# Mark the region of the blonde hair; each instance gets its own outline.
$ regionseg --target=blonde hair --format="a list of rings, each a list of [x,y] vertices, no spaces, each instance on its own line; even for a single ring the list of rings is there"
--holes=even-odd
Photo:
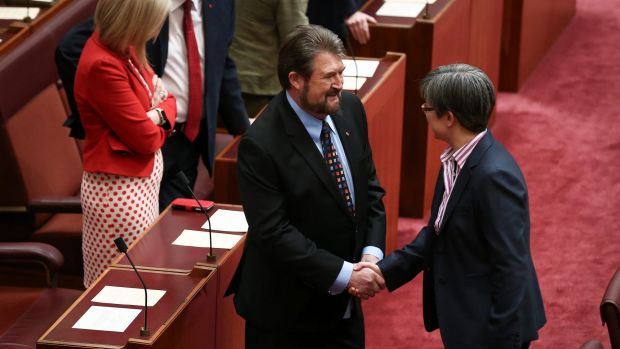
[[[99,31],[101,41],[110,49],[120,54],[126,54],[130,46],[134,46],[137,58],[144,68],[149,69],[148,62],[146,56],[145,47],[146,41],[156,38],[169,12],[169,0],[99,0],[97,4],[94,17],[96,26]]]

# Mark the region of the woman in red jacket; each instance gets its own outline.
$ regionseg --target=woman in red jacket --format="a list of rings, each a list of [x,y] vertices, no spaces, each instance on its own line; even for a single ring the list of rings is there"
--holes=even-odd
[[[163,169],[161,149],[165,139],[173,128],[176,116],[176,103],[174,97],[168,94],[160,79],[153,72],[146,59],[145,44],[156,37],[169,12],[169,0],[99,0],[95,14],[95,31],[84,47],[77,69],[75,83],[75,97],[85,131],[83,163],[84,169],[81,192],[83,215],[83,238],[84,284],[87,288],[111,263],[117,254],[113,240],[120,235],[128,244],[152,224],[158,215],[158,195]]]

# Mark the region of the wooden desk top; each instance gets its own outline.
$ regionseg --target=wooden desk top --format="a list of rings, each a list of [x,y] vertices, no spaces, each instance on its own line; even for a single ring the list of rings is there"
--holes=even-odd
[[[0,56],[4,54],[20,43],[29,36],[36,30],[40,29],[43,24],[51,18],[59,11],[74,0],[59,0],[54,2],[51,7],[40,7],[40,11],[36,18],[35,18],[29,23],[24,23],[18,20],[0,20],[0,28],[7,28],[14,22],[20,23],[21,29],[14,31],[10,30],[0,33]],[[3,6],[3,1],[0,1],[0,6]],[[30,7],[34,8],[37,6],[33,5]]]
[[[440,14],[440,13],[451,0],[438,0],[432,4],[427,4],[426,8],[423,10],[417,18],[407,17],[377,16],[377,12],[385,2],[384,0],[370,0],[360,10],[376,18],[378,23],[374,25],[384,26],[405,27],[411,27],[419,20],[429,20],[434,18]]]
[[[173,209],[169,206],[160,216],[149,231],[142,234],[130,247],[128,253],[138,269],[169,271],[185,274],[190,272],[197,265],[201,265],[216,268],[224,264],[233,251],[244,245],[245,233],[230,233],[244,236],[239,243],[231,250],[213,248],[213,252],[216,257],[216,262],[207,262],[206,257],[209,248],[202,248],[185,246],[171,245],[184,229],[200,230],[206,219],[203,213]],[[208,211],[210,217],[219,209],[242,211],[241,206],[216,204],[214,208]],[[111,265],[121,268],[132,268],[125,256],[121,255]],[[204,229],[205,234],[209,233]]]
[[[140,337],[139,332],[144,322],[144,312],[142,311],[123,333],[115,332],[78,329],[71,328],[92,305],[112,307],[142,309],[142,307],[96,303],[91,301],[101,290],[106,285],[137,288],[143,288],[133,270],[110,268],[87,290],[80,297],[40,338],[37,345],[38,348],[52,348],[68,346],[82,348],[121,348],[132,342],[147,345],[156,341],[162,334],[204,287],[214,274],[213,269],[205,268],[190,275],[181,275],[169,273],[146,271],[141,271],[141,276],[149,289],[155,289],[166,290],[166,293],[155,306],[149,307],[148,318],[148,324],[151,334],[148,338]],[[211,287],[211,297],[215,298],[215,287]],[[203,309],[204,313],[210,309]]]

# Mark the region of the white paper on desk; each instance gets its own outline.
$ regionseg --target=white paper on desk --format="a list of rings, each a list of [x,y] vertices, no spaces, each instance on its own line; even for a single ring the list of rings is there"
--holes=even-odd
[[[401,2],[391,1],[383,4],[376,13],[377,16],[405,17],[417,18],[426,5],[426,3],[408,2]]]
[[[343,59],[342,61],[345,66],[345,70],[343,73],[344,77],[349,76],[353,77],[356,76],[356,65],[358,72],[357,77],[372,77],[374,74],[379,64],[379,60],[370,60],[356,59],[355,62],[350,59]]]
[[[111,286],[105,286],[92,300],[92,302],[112,304],[125,305],[144,306],[144,289],[140,288],[134,288]],[[166,292],[165,290],[161,290],[147,289],[147,306],[152,307],[162,298]]]
[[[384,2],[402,2],[411,3],[432,4],[436,2],[436,0],[384,0]]]
[[[235,211],[229,210],[219,209],[210,217],[211,225],[211,229],[216,231],[237,232],[247,232],[248,228],[248,224],[245,217],[243,211]],[[204,229],[208,229],[208,222],[205,222],[202,227]]]
[[[361,77],[357,78],[357,82],[356,83],[356,78],[354,77],[345,76],[344,79],[343,85],[343,89],[346,90],[352,91],[361,89],[361,88],[366,81],[368,79],[364,77]]]
[[[176,245],[207,248],[210,246],[209,235],[208,231],[184,230],[172,244]],[[239,235],[220,233],[212,233],[213,248],[230,249],[236,245],[243,235]]]
[[[73,328],[80,329],[119,332],[124,332],[127,328],[135,319],[141,311],[140,309],[120,308],[111,307],[91,306],[73,326]]]
[[[6,7],[2,6],[4,7],[0,7],[0,19],[9,20],[22,20],[26,17],[35,18],[39,13],[40,9],[35,7],[30,7],[30,9],[23,7]]]

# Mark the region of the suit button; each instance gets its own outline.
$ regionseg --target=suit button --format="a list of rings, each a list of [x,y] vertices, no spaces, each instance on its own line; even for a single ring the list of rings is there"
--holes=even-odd
[[[446,283],[446,282],[444,278],[438,278],[438,283],[441,285],[445,285]]]

